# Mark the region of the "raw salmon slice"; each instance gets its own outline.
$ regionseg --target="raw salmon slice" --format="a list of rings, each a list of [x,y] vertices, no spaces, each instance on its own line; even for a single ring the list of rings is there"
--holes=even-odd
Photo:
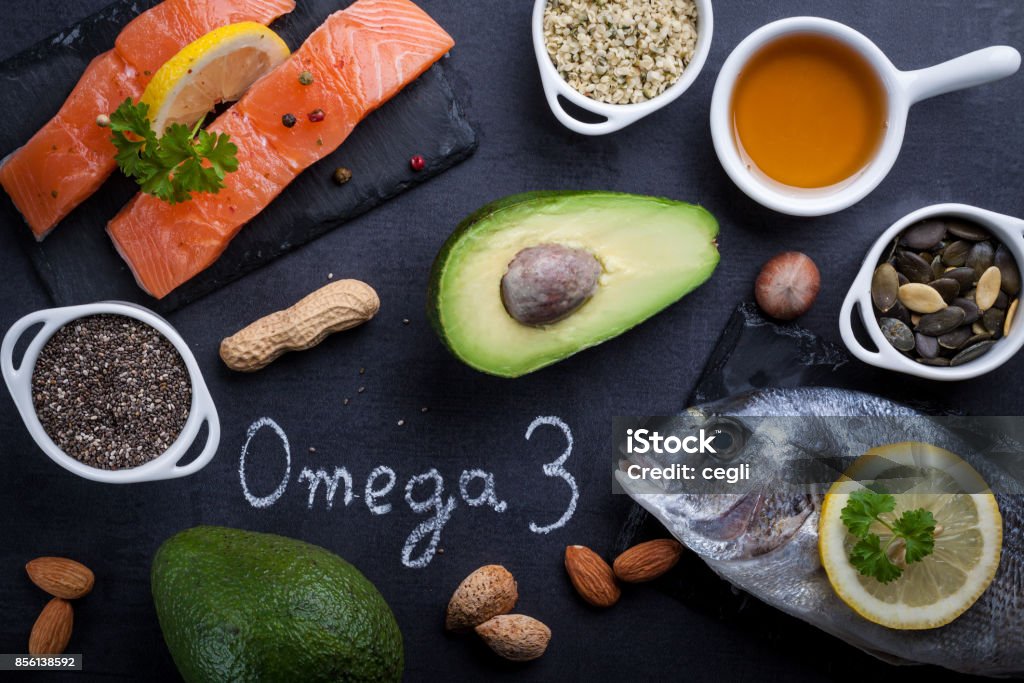
[[[155,70],[187,44],[219,26],[246,20],[267,24],[294,8],[294,0],[167,0],[135,18],[122,30],[114,49],[98,56],[92,61],[58,113],[23,146],[8,156],[0,165],[0,182],[36,236],[40,240],[66,215],[99,188],[116,167],[115,149],[109,139],[109,130],[95,126],[96,116],[111,112],[128,97],[138,99]]]
[[[148,81],[159,68],[185,46],[216,28],[241,21],[254,21],[268,25],[276,18],[292,11],[295,6],[294,0],[167,0],[141,14],[124,27],[115,42],[115,50]]]
[[[441,58],[454,44],[450,36],[410,0],[360,0],[347,9],[331,15],[286,62],[256,82],[236,105],[207,127],[211,131],[228,132],[239,149],[239,169],[225,178],[225,187],[217,194],[201,194],[184,203],[170,205],[150,195],[139,194],[108,225],[108,232],[142,288],[159,299],[214,263],[243,225],[260,212],[304,169],[333,152],[345,140],[357,123]],[[314,82],[302,86],[298,77],[303,70],[310,71]],[[282,116],[289,112],[298,119],[291,129],[283,125]],[[314,122],[308,114],[319,109],[324,119]]]

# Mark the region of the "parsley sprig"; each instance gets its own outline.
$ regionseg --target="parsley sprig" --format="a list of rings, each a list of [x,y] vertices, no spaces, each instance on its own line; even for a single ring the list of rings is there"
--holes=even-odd
[[[889,551],[896,550],[907,565],[920,561],[934,551],[936,521],[931,512],[925,509],[907,510],[898,519],[893,513],[896,502],[895,496],[884,492],[862,489],[851,494],[848,502],[841,512],[841,519],[851,534],[859,539],[850,552],[850,563],[863,575],[873,577],[884,584],[900,578],[904,569],[893,561]],[[871,531],[873,523],[879,523],[891,532],[891,537],[883,544],[879,535]],[[903,546],[893,548],[896,542]]]
[[[171,124],[160,137],[153,130],[148,116],[150,107],[144,103],[135,104],[129,97],[110,116],[111,139],[117,151],[116,160],[123,172],[135,180],[143,191],[171,204],[188,201],[194,192],[217,193],[222,188],[225,175],[238,168],[237,147],[225,133],[216,134],[201,129],[202,119],[192,128],[179,124]]]

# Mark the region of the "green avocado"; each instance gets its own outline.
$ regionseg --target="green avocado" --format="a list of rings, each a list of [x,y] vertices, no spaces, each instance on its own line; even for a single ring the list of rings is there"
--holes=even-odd
[[[428,292],[428,317],[442,341],[457,358],[482,372],[504,377],[519,377],[621,334],[672,304],[707,280],[720,262],[716,241],[718,222],[702,207],[666,199],[615,192],[530,192],[511,196],[484,206],[464,220],[444,244],[433,265]]]
[[[285,537],[214,526],[200,526],[180,532],[163,543],[153,561],[151,581],[156,610],[167,646],[184,680],[190,683],[236,681],[352,681],[400,681],[403,669],[402,636],[390,608],[375,587],[351,564],[323,548]]]

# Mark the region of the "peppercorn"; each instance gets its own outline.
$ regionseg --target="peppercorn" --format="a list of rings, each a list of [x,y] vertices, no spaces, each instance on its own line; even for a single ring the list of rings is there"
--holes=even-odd
[[[424,169],[425,165],[425,160],[423,156],[418,154],[413,156],[410,160],[410,166],[413,171],[420,171]]]
[[[300,84],[304,86],[308,86],[314,82],[314,78],[310,71],[305,70],[300,73],[298,79]]]
[[[325,118],[325,112],[319,108],[312,111],[307,115],[310,122],[317,123],[323,121]]]
[[[103,114],[99,114],[96,119],[96,124],[98,127],[105,128],[109,127],[111,123],[109,116]]]
[[[352,177],[352,171],[344,167],[339,167],[334,172],[332,177],[335,183],[339,185],[342,185],[350,181]]]
[[[297,120],[295,116],[291,113],[287,113],[282,116],[282,123],[285,127],[290,128],[296,124]]]

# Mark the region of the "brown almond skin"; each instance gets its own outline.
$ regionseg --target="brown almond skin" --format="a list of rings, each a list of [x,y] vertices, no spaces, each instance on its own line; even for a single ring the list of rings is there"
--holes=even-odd
[[[475,631],[496,654],[511,661],[528,661],[539,658],[546,650],[551,638],[551,631],[547,626],[538,620],[528,616],[519,614],[506,614],[497,616],[475,627]]]
[[[28,651],[30,655],[57,655],[64,652],[70,639],[73,625],[73,609],[70,602],[60,598],[53,598],[45,606],[34,624],[29,638]]]
[[[476,570],[464,579],[456,589],[448,605],[446,616],[446,630],[460,630],[472,628],[498,615],[505,614],[513,609],[518,599],[517,584],[511,573],[501,565],[486,565]]]
[[[581,597],[588,603],[596,607],[610,607],[617,602],[621,594],[611,568],[603,559],[592,550],[584,546],[574,545],[567,547],[565,553],[565,566],[571,582]]]
[[[78,599],[90,593],[94,585],[94,574],[88,567],[71,559],[59,557],[39,557],[27,563],[25,569],[31,581],[40,588],[55,597],[71,600]]]
[[[638,544],[626,550],[616,558],[613,564],[613,570],[616,577],[623,582],[632,583],[651,581],[663,575],[678,562],[682,552],[682,545],[674,539],[660,539]]]

